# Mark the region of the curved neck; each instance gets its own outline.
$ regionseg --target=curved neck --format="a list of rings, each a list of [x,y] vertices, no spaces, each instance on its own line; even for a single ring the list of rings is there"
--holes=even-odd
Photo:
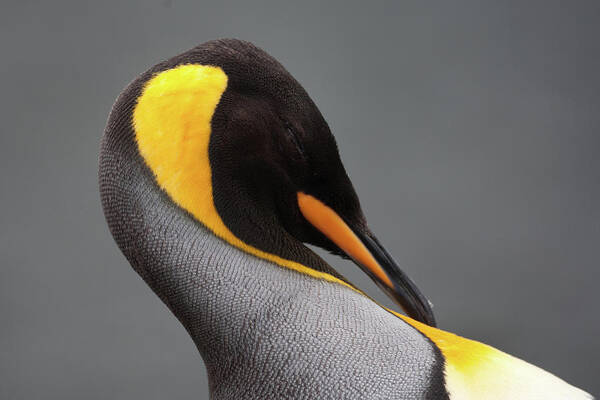
[[[231,357],[242,353],[242,343],[249,330],[258,328],[247,324],[254,314],[267,313],[275,315],[289,303],[291,297],[304,290],[301,286],[308,283],[313,284],[315,280],[309,277],[301,277],[300,286],[289,285],[289,276],[300,274],[248,254],[220,239],[176,205],[157,186],[152,175],[139,154],[128,123],[113,116],[122,113],[116,111],[111,116],[102,144],[99,175],[101,198],[108,225],[118,245],[132,266],[183,324],[190,334],[208,366],[222,364],[225,357]],[[282,291],[281,284],[288,286]]]

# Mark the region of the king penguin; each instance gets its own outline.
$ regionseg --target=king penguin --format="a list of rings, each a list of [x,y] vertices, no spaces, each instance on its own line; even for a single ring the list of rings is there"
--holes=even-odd
[[[102,205],[112,235],[130,264],[187,329],[206,365],[212,400],[273,399],[504,399],[575,400],[593,397],[547,372],[489,346],[437,329],[429,301],[401,270],[368,227],[357,196],[341,162],[337,147],[326,121],[300,84],[272,57],[249,42],[227,39],[207,42],[154,66],[137,78],[119,96],[111,112],[101,145],[99,176]],[[354,261],[405,310],[407,317],[380,306],[311,251],[304,243],[312,244]]]

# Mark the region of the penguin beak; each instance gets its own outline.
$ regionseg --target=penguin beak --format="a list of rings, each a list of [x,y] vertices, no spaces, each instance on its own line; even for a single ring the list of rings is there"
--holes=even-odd
[[[370,232],[365,233],[363,229],[352,228],[331,208],[312,196],[298,191],[297,198],[300,211],[307,221],[334,243],[343,251],[391,297],[395,302],[399,304],[410,317],[434,327],[436,326],[431,304],[423,295],[412,281],[399,267],[390,255]]]

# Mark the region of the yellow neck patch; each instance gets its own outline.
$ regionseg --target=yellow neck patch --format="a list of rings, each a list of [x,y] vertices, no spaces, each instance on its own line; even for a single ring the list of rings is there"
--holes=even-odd
[[[149,80],[145,85],[133,113],[133,125],[139,152],[154,175],[158,184],[176,204],[187,211],[216,235],[236,247],[248,253],[310,276],[341,284],[357,291],[353,286],[329,274],[312,269],[301,264],[260,250],[247,244],[235,236],[226,226],[219,215],[214,204],[209,156],[209,144],[211,132],[211,120],[222,95],[226,91],[228,78],[221,68],[207,65],[187,64],[159,73]]]
[[[481,385],[489,391],[488,378],[493,380],[495,376],[489,376],[485,368],[485,361],[491,358],[495,359],[498,355],[509,356],[493,348],[482,343],[463,338],[454,334],[437,329],[421,323],[403,315],[393,313],[428,337],[440,350],[445,360],[445,375],[446,387],[452,399],[485,399],[484,393],[477,393],[477,386]]]
[[[547,400],[554,399],[588,399],[587,395],[582,391],[570,385],[553,375],[535,366],[485,344],[458,336],[426,325],[398,313],[390,311],[417,329],[432,341],[440,350],[445,360],[444,372],[446,388],[452,400],[484,400],[531,399]]]

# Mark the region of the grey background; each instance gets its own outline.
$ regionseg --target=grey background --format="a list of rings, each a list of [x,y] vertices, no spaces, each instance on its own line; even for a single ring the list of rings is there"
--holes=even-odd
[[[327,2],[189,2],[177,1],[3,2],[0,20],[1,63],[0,213],[0,399],[164,399],[207,398],[207,383],[202,361],[183,328],[130,268],[110,237],[100,208],[96,176],[99,141],[112,102],[127,83],[151,65],[211,38],[237,37],[253,41],[279,59],[306,88],[329,121],[372,228],[434,303],[440,327],[490,344],[543,367],[594,394],[599,395],[600,319],[597,288],[600,275],[600,5],[597,1],[431,2]],[[336,268],[383,303],[390,304],[353,264],[325,256]]]

